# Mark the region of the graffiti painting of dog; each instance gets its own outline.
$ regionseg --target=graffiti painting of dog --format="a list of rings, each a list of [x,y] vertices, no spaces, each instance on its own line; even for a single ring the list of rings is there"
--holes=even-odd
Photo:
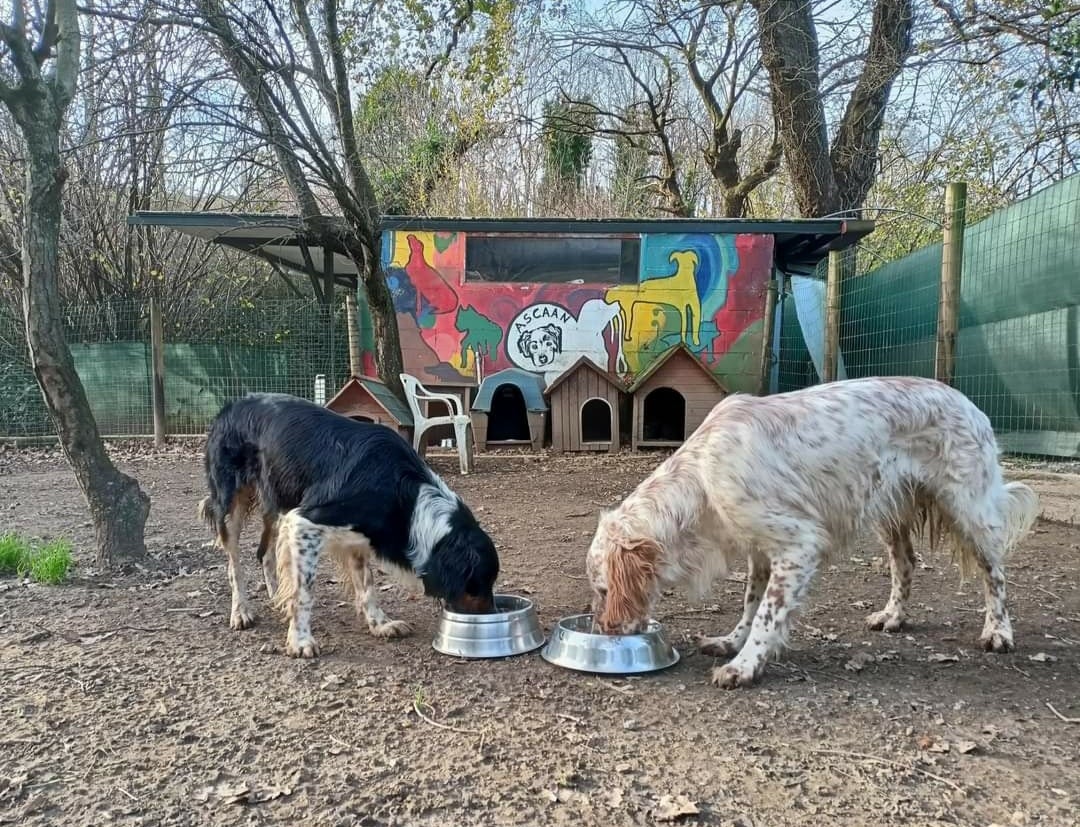
[[[539,372],[544,372],[553,365],[557,357],[562,351],[562,328],[554,323],[547,323],[539,327],[524,330],[519,336],[517,346],[521,353],[531,362],[533,369]]]
[[[585,356],[602,370],[609,370],[608,346],[605,340],[605,332],[612,331],[611,338],[617,349],[616,364],[621,371],[625,365],[622,350],[622,338],[616,328],[619,321],[619,304],[591,298],[583,304],[577,316],[567,309],[554,303],[537,303],[524,308],[510,323],[506,342],[507,356],[516,367],[543,374],[546,382],[551,382],[581,357]]]

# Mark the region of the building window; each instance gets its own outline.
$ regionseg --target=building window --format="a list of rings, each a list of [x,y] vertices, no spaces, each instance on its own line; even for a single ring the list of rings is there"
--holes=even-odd
[[[640,258],[640,237],[596,236],[555,236],[508,234],[491,235],[469,234],[466,238],[465,266],[466,280],[474,282],[523,283],[637,284]]]

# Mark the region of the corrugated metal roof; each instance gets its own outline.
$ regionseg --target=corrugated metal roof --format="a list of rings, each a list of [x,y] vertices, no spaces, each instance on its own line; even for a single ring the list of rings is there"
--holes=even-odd
[[[775,256],[778,266],[785,270],[813,268],[830,250],[847,248],[872,231],[873,221],[832,218],[769,220],[737,219],[598,219],[428,217],[410,216],[384,216],[381,223],[383,230],[481,233],[588,234],[695,233],[772,235],[775,239]],[[193,212],[140,211],[128,217],[128,224],[165,227],[241,250],[294,270],[322,277],[326,263],[322,246],[307,245],[312,268],[307,266],[297,234],[302,224],[296,215]],[[357,269],[343,250],[332,250],[330,263],[336,281],[350,286],[355,283]]]

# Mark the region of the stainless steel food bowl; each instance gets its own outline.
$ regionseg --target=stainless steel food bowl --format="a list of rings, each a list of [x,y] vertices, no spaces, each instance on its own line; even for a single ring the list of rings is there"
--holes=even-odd
[[[532,601],[516,595],[500,594],[495,596],[496,612],[491,614],[467,614],[444,610],[432,644],[433,648],[440,653],[465,658],[496,658],[512,656],[532,651],[545,644],[545,637]]]
[[[558,666],[579,671],[607,674],[631,674],[655,671],[668,668],[678,662],[680,653],[664,638],[660,623],[652,620],[644,633],[633,635],[605,635],[592,632],[593,618],[590,613],[563,618],[553,631],[547,644],[541,652],[543,659]]]

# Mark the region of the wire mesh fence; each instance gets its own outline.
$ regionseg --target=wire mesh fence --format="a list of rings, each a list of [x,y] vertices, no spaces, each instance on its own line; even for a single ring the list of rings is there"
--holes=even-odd
[[[1016,454],[1080,457],[1080,175],[1061,182],[965,228],[953,385],[966,394],[989,416],[1004,450]],[[943,245],[938,242],[901,259],[872,269],[845,268],[841,292],[838,377],[905,375],[934,376]],[[782,392],[818,383],[823,372],[826,268],[824,261],[813,276],[793,277],[786,284],[781,316],[779,388]]]
[[[348,346],[343,308],[339,305],[327,307],[314,300],[292,299],[228,302],[163,313],[166,429],[171,435],[204,433],[209,421],[225,402],[249,391],[284,392],[313,399],[316,375],[323,374],[327,389],[338,388],[348,375]],[[64,326],[74,361],[102,435],[135,436],[153,434],[152,359],[148,303],[125,299],[101,304],[70,306],[64,312]],[[21,318],[11,307],[0,308],[0,438],[52,436],[56,432],[45,407],[28,358]]]

